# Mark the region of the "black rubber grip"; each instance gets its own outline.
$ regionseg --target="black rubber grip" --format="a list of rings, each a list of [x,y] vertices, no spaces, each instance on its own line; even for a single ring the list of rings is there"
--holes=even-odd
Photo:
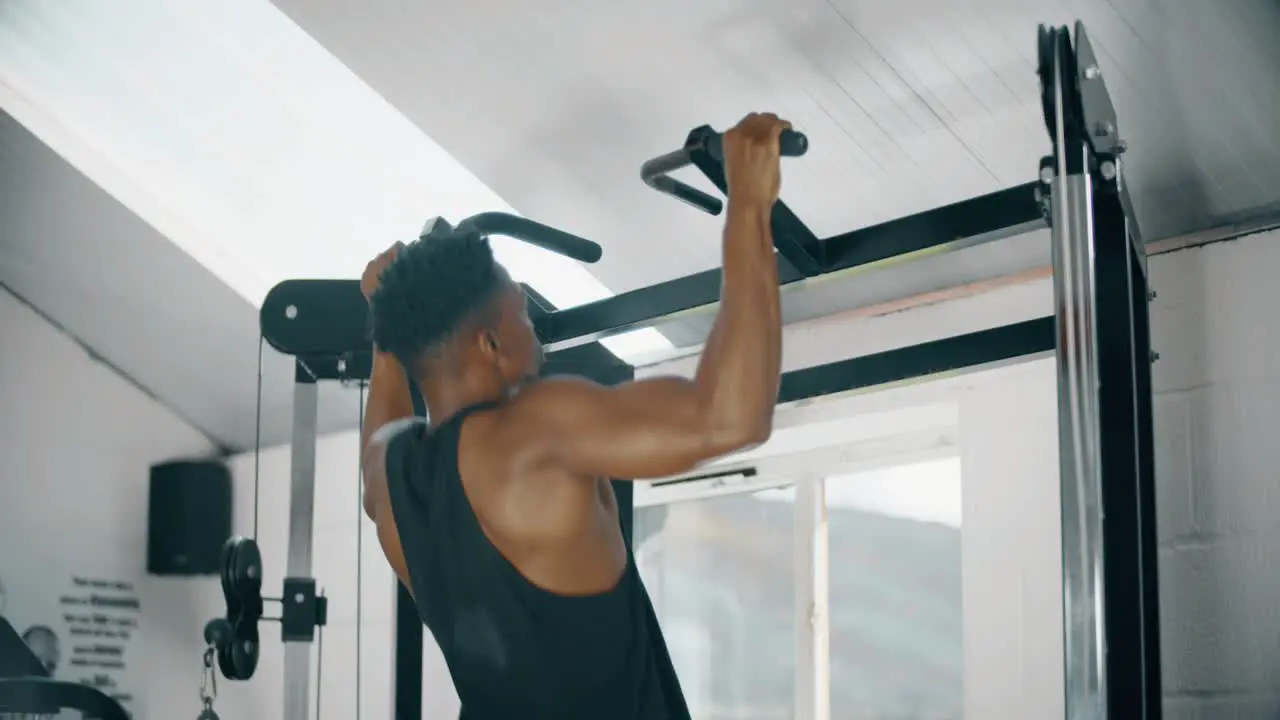
[[[809,145],[807,136],[799,131],[791,130],[784,130],[779,138],[780,144],[780,155],[784,157],[800,157],[807,153]],[[719,161],[723,160],[722,134],[717,133],[707,139],[707,151],[714,158]]]
[[[805,155],[809,145],[807,136],[800,132],[793,130],[784,130],[780,137],[780,155],[786,157],[799,157]]]

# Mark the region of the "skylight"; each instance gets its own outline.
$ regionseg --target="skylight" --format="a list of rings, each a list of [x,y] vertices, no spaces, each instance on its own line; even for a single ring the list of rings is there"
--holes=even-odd
[[[288,278],[356,277],[368,259],[395,241],[412,239],[428,217],[440,216],[454,222],[483,211],[516,211],[266,0],[224,0],[214,3],[174,3],[163,0],[138,0],[128,3],[48,3],[35,0],[6,2],[6,22],[0,25],[0,91],[15,117],[96,182],[256,306],[275,283]],[[607,298],[610,291],[578,263],[506,238],[493,238],[494,252],[517,280],[527,282],[559,308]],[[650,356],[672,346],[658,331],[643,329],[604,341],[623,359]]]

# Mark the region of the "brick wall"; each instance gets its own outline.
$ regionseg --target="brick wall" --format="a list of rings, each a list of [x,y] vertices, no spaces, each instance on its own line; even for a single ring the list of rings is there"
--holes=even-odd
[[[1280,233],[1270,233],[1152,258],[1150,272],[1157,297],[1152,306],[1153,347],[1161,356],[1154,366],[1156,451],[1158,482],[1163,664],[1166,716],[1175,720],[1280,717],[1280,514],[1280,395],[1280,286],[1274,274],[1280,263]]]

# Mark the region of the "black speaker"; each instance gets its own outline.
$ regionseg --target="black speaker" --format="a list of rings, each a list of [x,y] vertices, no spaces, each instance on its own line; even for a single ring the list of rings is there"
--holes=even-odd
[[[220,573],[220,553],[231,532],[232,496],[232,482],[229,470],[224,464],[214,461],[177,461],[152,466],[150,476],[147,571],[155,575],[215,575]]]

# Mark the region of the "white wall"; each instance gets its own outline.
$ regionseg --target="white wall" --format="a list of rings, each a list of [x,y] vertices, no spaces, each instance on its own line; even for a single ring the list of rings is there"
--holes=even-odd
[[[149,466],[168,459],[207,457],[216,449],[201,433],[87,354],[79,345],[6,292],[0,292],[0,420],[2,493],[0,502],[0,611],[21,632],[31,624],[49,624],[63,636],[58,598],[69,591],[72,576],[134,583],[142,609],[139,631],[125,644],[127,669],[118,681],[139,699],[131,708],[139,720],[196,714],[203,624],[226,611],[217,578],[159,578],[145,575]],[[324,629],[322,711],[324,717],[355,718],[357,527],[362,528],[360,718],[392,718],[394,582],[371,526],[360,511],[356,465],[357,441],[354,432],[322,437],[317,448],[314,575],[330,598],[329,625]],[[289,448],[271,448],[260,454],[259,542],[264,556],[264,595],[279,595],[288,537]],[[279,718],[283,711],[283,654],[276,623],[262,624],[262,659],[254,678],[244,683],[220,680],[215,707],[223,717]],[[457,698],[428,633],[424,675],[424,718],[457,717]],[[234,479],[233,533],[253,534],[254,458],[250,452],[228,460]],[[68,642],[64,637],[59,677],[67,679]],[[354,413],[358,398],[353,390],[347,398]]]
[[[1174,720],[1227,717],[1272,720],[1280,715],[1280,516],[1280,444],[1275,437],[1280,425],[1280,288],[1274,273],[1280,266],[1280,233],[1274,232],[1152,258],[1151,279],[1158,296],[1152,306],[1153,347],[1161,356],[1154,366],[1156,459],[1158,480],[1163,670],[1167,717]]]
[[[82,675],[69,666],[71,644],[58,602],[61,595],[72,593],[72,576],[133,584],[142,610],[139,630],[122,644],[126,666],[115,681],[138,699],[132,706],[140,719],[170,717],[174,708],[186,708],[194,715],[203,616],[192,602],[175,602],[174,586],[202,584],[198,581],[149,578],[145,573],[149,466],[167,459],[208,456],[213,444],[188,424],[90,356],[72,340],[8,293],[0,290],[0,470],[3,486],[0,514],[0,572],[2,612],[20,632],[33,623],[51,626],[62,638],[62,657],[56,677],[78,681]]]
[[[970,387],[960,395],[960,440],[962,484],[962,595],[963,599],[965,718],[1056,720],[1064,715],[1061,554],[1056,368],[1054,359],[1050,358],[976,374]]]

